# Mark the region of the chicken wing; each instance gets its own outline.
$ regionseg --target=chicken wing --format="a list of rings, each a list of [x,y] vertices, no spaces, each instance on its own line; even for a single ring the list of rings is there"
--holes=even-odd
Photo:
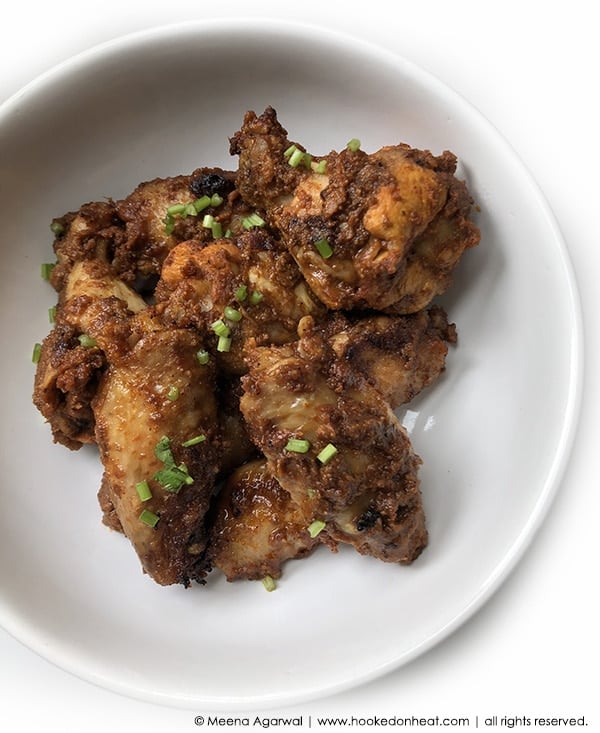
[[[322,334],[312,333],[295,343],[276,347],[258,347],[249,356],[250,372],[241,379],[245,391],[240,403],[251,437],[267,458],[269,469],[310,523],[312,533],[331,543],[343,542],[353,545],[360,553],[372,555],[388,562],[411,563],[428,543],[417,473],[420,462],[396,416],[375,388],[337,357]]]
[[[63,283],[55,313],[55,324],[42,343],[41,355],[36,370],[34,383],[33,402],[51,426],[54,440],[76,450],[83,444],[95,442],[94,419],[91,402],[106,364],[105,350],[112,350],[119,330],[131,315],[145,308],[146,302],[125,284],[115,278],[107,264],[100,260],[89,259],[72,263]]]
[[[245,343],[251,338],[258,343],[284,343],[295,339],[299,322],[306,314],[317,318],[325,313],[325,309],[311,293],[293,260],[266,232],[256,229],[234,239],[222,239],[213,244],[205,245],[194,240],[183,243],[174,248],[166,259],[156,291],[156,300],[165,304],[165,315],[176,325],[186,327],[194,327],[213,334],[213,343],[218,349],[217,354],[219,366],[227,373],[240,375],[246,371],[243,353]]]
[[[211,525],[207,560],[209,564],[223,572],[229,581],[243,579],[259,580],[267,577],[280,578],[283,563],[290,559],[304,557],[320,542],[309,533],[310,517],[305,516],[300,507],[282,487],[269,470],[265,459],[259,458],[240,467],[231,474],[218,496]]]
[[[322,302],[332,309],[374,308],[379,310],[394,306],[397,312],[408,313],[421,309],[448,287],[452,271],[465,250],[479,242],[479,230],[468,218],[472,202],[465,185],[455,177],[456,157],[448,151],[438,157],[403,144],[383,148],[370,155],[354,147],[319,158],[309,155],[299,143],[291,143],[271,107],[258,117],[254,112],[247,112],[242,128],[231,138],[230,153],[239,155],[238,190],[247,202],[263,211],[270,226],[276,231],[297,262],[309,285]]]
[[[192,329],[165,329],[153,313],[143,313],[132,319],[130,340],[122,342],[120,354],[113,353],[92,405],[96,422],[95,432],[104,468],[102,495],[106,513],[111,504],[119,524],[137,552],[144,570],[158,583],[164,585],[203,580],[202,557],[206,542],[204,519],[209,505],[219,464],[220,448],[213,367],[198,362],[197,353],[205,347],[201,336]]]

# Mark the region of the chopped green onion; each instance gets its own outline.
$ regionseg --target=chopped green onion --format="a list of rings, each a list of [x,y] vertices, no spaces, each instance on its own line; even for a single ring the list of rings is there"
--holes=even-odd
[[[167,215],[174,216],[180,214],[184,212],[186,208],[186,204],[180,203],[169,206],[167,209]]]
[[[192,205],[194,206],[196,213],[199,213],[209,206],[211,205],[211,198],[205,195],[200,198],[195,200]]]
[[[223,238],[231,238],[232,234],[231,229],[228,228],[225,232],[223,236],[225,237]]]
[[[203,219],[202,225],[204,228],[208,228],[211,229],[213,225],[214,221],[214,216],[210,214],[206,214]]]
[[[179,397],[180,396],[180,392],[179,388],[175,385],[170,385],[167,395],[167,398],[172,401],[176,401]]]
[[[321,238],[314,243],[315,247],[319,253],[324,259],[328,259],[333,255],[333,251],[329,242],[326,238]]]
[[[254,213],[242,219],[242,224],[244,228],[248,230],[254,227],[262,227],[266,224],[265,220],[256,213]]]
[[[204,349],[200,349],[196,354],[196,357],[198,361],[201,365],[205,365],[209,362],[210,358],[210,355],[208,351]]]
[[[290,438],[285,446],[285,450],[292,452],[301,453],[307,453],[310,447],[310,441],[303,439]]]
[[[152,528],[156,526],[159,520],[159,516],[152,512],[146,509],[144,509],[139,516],[139,520],[148,526]]]
[[[56,265],[56,263],[42,263],[41,268],[41,275],[44,280],[48,281],[54,268]]]
[[[198,444],[205,441],[207,436],[203,435],[198,435],[182,443],[183,448],[184,447],[190,447]]]
[[[220,206],[223,202],[224,199],[217,193],[214,193],[211,198],[210,200],[210,204],[212,207],[216,207]]]
[[[154,480],[158,481],[165,490],[172,493],[178,493],[184,484],[189,485],[193,484],[193,479],[190,475],[184,463],[179,466],[171,465],[166,465],[165,468],[158,471],[153,476]]]
[[[311,523],[307,529],[311,537],[314,538],[325,528],[326,524],[323,520],[316,520]]]
[[[350,151],[355,152],[359,150],[361,144],[359,139],[355,138],[353,138],[347,143],[347,147]]]
[[[157,459],[167,465],[174,465],[174,458],[172,453],[170,440],[168,436],[164,435],[155,446],[154,453]]]
[[[149,486],[147,480],[144,480],[136,484],[136,489],[139,499],[143,502],[147,501],[152,498],[152,494]]]
[[[173,233],[175,225],[175,219],[171,216],[167,215],[164,219],[163,222],[165,226],[165,233],[166,235],[170,235]]]
[[[236,289],[235,294],[235,298],[238,303],[243,303],[246,299],[248,294],[246,285],[241,285]]]
[[[62,223],[56,220],[53,220],[50,225],[50,228],[53,233],[57,236],[59,236],[64,233],[65,229],[65,228]]]
[[[51,324],[55,324],[57,306],[53,306],[48,309],[48,313],[49,321]]]
[[[260,291],[253,291],[250,296],[250,302],[253,306],[258,304],[263,300],[264,296]]]
[[[317,491],[311,488],[310,488],[308,489],[307,490],[307,494],[308,498],[312,499],[316,497],[317,495]]]
[[[321,450],[317,456],[317,459],[324,465],[326,464],[337,454],[338,450],[333,444],[329,443]]]
[[[230,351],[232,341],[231,337],[223,335],[219,337],[217,344],[217,351],[222,353]]]
[[[312,157],[309,153],[305,153],[303,157],[303,162],[305,166],[308,170],[312,170]]]
[[[223,237],[222,224],[218,221],[213,221],[211,227],[213,239],[219,239]]]
[[[42,347],[41,343],[35,343],[33,348],[32,357],[32,361],[35,365],[36,364],[40,361],[42,349]]]
[[[224,314],[225,318],[231,321],[238,322],[242,319],[242,313],[238,310],[230,306],[226,306],[224,309]]]
[[[289,158],[292,154],[296,152],[298,148],[295,144],[291,144],[284,152],[284,158]]]
[[[87,334],[79,334],[78,338],[80,345],[85,348],[92,348],[98,345],[95,339]]]
[[[263,587],[269,592],[275,591],[276,587],[276,582],[269,574],[262,579]]]
[[[303,161],[305,157],[305,153],[299,149],[295,149],[290,156],[288,160],[289,165],[293,167],[298,167]]]
[[[193,216],[193,217],[197,216],[197,212],[193,203],[193,201],[185,206],[184,212],[182,212],[182,217],[184,218],[188,216]]]
[[[327,161],[328,160],[324,159],[320,161],[319,161],[316,166],[315,168],[315,172],[319,174],[324,174],[326,173],[327,165]]]
[[[222,319],[218,319],[211,324],[211,328],[215,334],[221,337],[226,337],[230,336],[230,328],[226,325]]]

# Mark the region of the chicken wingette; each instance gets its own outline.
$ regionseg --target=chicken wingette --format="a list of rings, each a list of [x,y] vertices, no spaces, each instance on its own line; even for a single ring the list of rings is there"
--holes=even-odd
[[[321,157],[313,157],[298,143],[292,143],[271,107],[258,117],[254,112],[247,112],[242,127],[230,140],[230,153],[240,156],[236,185],[243,199],[260,210],[295,259],[313,292],[331,309],[375,308],[379,310],[391,307],[398,313],[416,312],[449,287],[452,272],[465,250],[479,243],[479,230],[469,218],[472,202],[465,184],[455,177],[457,159],[451,152],[439,156],[401,144],[382,148],[369,155],[355,145]]]
[[[162,326],[160,317],[149,310],[131,320],[129,337],[121,341],[120,352],[113,351],[92,404],[95,418],[95,433],[104,469],[102,495],[106,512],[112,511],[139,556],[144,571],[161,585],[203,580],[202,559],[206,542],[205,519],[219,466],[220,444],[215,393],[215,378],[213,366],[197,356],[204,353],[204,341],[199,333],[191,329],[169,329]]]

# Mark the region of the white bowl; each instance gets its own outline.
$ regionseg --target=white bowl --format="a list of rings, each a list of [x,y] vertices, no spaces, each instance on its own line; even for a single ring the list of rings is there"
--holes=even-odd
[[[413,659],[457,628],[491,595],[519,559],[539,525],[560,482],[574,432],[581,379],[581,330],[576,288],[562,237],[537,187],[510,148],[480,114],[445,86],[403,59],[363,43],[313,27],[243,20],[187,24],[141,33],[92,49],[40,77],[0,109],[0,216],[5,277],[1,293],[3,410],[0,533],[0,622],[10,633],[53,662],[88,680],[135,697],[198,709],[267,707],[322,696],[369,680]],[[421,476],[431,538],[428,550],[408,569],[357,556],[351,549],[334,555],[325,550],[304,561],[289,564],[276,592],[267,594],[260,583],[227,583],[217,576],[204,588],[160,588],[143,575],[128,542],[101,526],[96,494],[102,470],[94,450],[73,453],[51,443],[50,431],[32,405],[32,346],[48,332],[47,310],[56,297],[39,275],[40,263],[52,260],[50,220],[88,201],[127,195],[140,181],[194,170],[199,165],[236,166],[228,153],[228,136],[238,129],[246,109],[260,110],[272,104],[288,132],[315,153],[325,153],[358,136],[365,151],[402,141],[437,152],[452,150],[481,210],[477,217],[483,236],[480,246],[466,255],[443,302],[459,329],[459,345],[450,353],[445,377],[405,411],[404,419],[424,464]]]

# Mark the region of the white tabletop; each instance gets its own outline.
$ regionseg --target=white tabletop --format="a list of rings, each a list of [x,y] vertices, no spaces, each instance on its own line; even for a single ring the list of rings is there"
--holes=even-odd
[[[522,561],[496,594],[465,626],[418,660],[360,689],[289,709],[260,712],[259,717],[303,716],[303,729],[318,728],[318,717],[356,717],[355,726],[366,719],[418,716],[428,718],[469,717],[471,727],[492,728],[492,716],[498,716],[495,730],[503,730],[501,716],[529,718],[532,731],[534,717],[586,717],[588,731],[600,730],[595,658],[598,651],[598,520],[600,509],[595,420],[600,417],[598,380],[600,351],[594,310],[596,279],[600,273],[598,207],[600,156],[598,152],[598,76],[600,57],[593,4],[583,0],[569,2],[437,0],[338,3],[308,0],[293,5],[263,0],[230,0],[225,4],[180,0],[176,3],[105,0],[94,5],[55,0],[51,2],[13,3],[3,8],[0,53],[0,102],[47,68],[90,46],[125,33],[188,18],[251,16],[285,17],[325,25],[380,44],[424,67],[473,103],[511,143],[544,191],[565,236],[580,288],[586,332],[586,371],[580,427],[562,486],[546,520]],[[159,707],[121,697],[82,681],[48,663],[0,629],[0,729],[8,731],[117,731],[194,731],[196,714],[205,716],[205,729],[218,727],[207,710],[190,711]],[[251,728],[257,712],[248,714]]]

